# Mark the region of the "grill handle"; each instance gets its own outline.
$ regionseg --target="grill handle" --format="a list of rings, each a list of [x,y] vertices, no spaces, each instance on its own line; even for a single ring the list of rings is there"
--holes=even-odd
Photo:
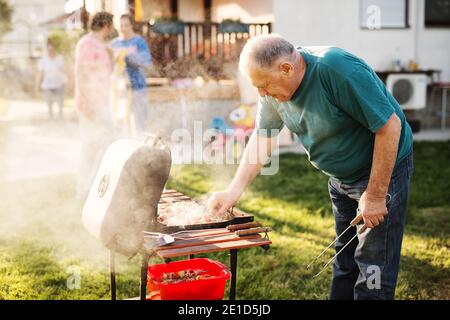
[[[233,231],[245,229],[260,227],[262,226],[261,223],[257,222],[247,222],[249,223],[237,224],[227,226],[227,229],[231,231]]]
[[[144,143],[152,146],[153,147],[159,147],[160,149],[164,149],[168,147],[167,145],[160,136],[155,135],[147,133],[145,133],[145,136]]]
[[[241,236],[249,235],[263,233],[267,233],[273,230],[269,227],[257,227],[259,228],[254,228],[242,230],[235,231],[236,235]]]

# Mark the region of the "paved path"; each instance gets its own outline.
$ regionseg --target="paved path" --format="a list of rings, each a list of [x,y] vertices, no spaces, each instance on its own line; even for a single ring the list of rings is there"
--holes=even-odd
[[[5,179],[9,181],[61,174],[74,173],[78,171],[79,152],[80,144],[78,138],[78,128],[75,111],[67,108],[64,121],[50,120],[47,113],[47,107],[42,101],[29,101],[11,100],[6,102],[6,111],[0,115],[0,124],[3,128],[1,135],[5,134],[3,147],[4,153]]]
[[[414,141],[446,141],[450,140],[450,129],[443,130],[439,129],[428,129],[415,133],[414,136]]]

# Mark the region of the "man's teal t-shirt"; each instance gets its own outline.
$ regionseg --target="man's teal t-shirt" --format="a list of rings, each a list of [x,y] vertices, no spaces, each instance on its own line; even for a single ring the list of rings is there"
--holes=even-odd
[[[256,122],[257,134],[272,136],[277,132],[285,125],[299,137],[313,166],[323,171],[326,175],[337,178],[344,183],[351,183],[370,174],[374,146],[375,132],[385,124],[394,112],[400,118],[402,126],[397,158],[397,164],[412,151],[412,132],[398,103],[372,69],[361,59],[337,47],[302,47],[297,49],[307,63],[304,78],[289,102],[279,102],[272,97],[260,97]]]

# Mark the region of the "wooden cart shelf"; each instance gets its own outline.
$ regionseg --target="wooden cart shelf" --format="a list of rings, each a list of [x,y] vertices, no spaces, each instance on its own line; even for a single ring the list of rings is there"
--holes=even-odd
[[[183,256],[221,251],[235,249],[240,249],[258,246],[263,246],[270,245],[272,242],[266,238],[257,235],[245,237],[229,236],[225,235],[225,236],[218,237],[214,240],[209,240],[210,243],[200,244],[202,245],[192,245],[175,248],[168,247],[160,248],[156,251],[159,256],[164,259]],[[184,240],[189,244],[190,240]],[[208,242],[208,240],[204,241]]]

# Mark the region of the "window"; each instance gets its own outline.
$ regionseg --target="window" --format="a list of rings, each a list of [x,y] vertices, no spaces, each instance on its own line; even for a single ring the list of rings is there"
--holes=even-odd
[[[425,0],[425,27],[450,27],[450,0]]]

